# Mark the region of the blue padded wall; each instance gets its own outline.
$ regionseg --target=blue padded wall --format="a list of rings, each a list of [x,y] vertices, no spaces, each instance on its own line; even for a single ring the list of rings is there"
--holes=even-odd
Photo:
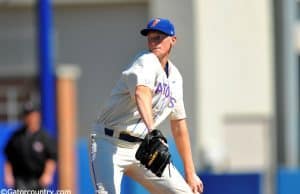
[[[4,149],[6,145],[9,138],[12,134],[20,125],[19,123],[0,123],[0,188],[5,188],[4,180],[2,179],[4,178],[3,173],[5,158],[4,153]]]
[[[229,174],[223,174],[203,173],[204,174],[200,173],[198,175],[200,176],[204,184],[204,194],[258,194],[262,194],[263,183],[262,179],[262,175],[259,173],[251,173]]]
[[[300,169],[288,169],[282,168],[278,170],[277,179],[277,194],[300,194]]]
[[[81,194],[93,194],[94,192],[94,190],[92,182],[90,175],[89,163],[88,148],[88,141],[85,139],[79,139],[77,142],[77,185],[78,193]]]

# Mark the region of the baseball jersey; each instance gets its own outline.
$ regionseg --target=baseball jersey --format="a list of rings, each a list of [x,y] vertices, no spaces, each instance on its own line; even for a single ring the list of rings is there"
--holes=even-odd
[[[122,72],[121,77],[112,91],[108,101],[102,110],[98,118],[98,122],[102,123],[105,127],[121,131],[125,131],[134,136],[143,138],[147,134],[148,130],[140,116],[135,100],[135,92],[136,86],[141,85],[149,87],[152,92],[152,105],[154,124],[155,128],[168,117],[171,119],[184,119],[186,116],[183,100],[183,96],[182,77],[180,73],[170,60],[168,62],[168,77],[156,55],[148,51],[144,51],[137,55],[137,56],[127,69]]]

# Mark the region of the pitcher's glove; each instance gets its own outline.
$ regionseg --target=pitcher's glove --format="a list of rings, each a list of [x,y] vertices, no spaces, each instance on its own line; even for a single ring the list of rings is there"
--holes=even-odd
[[[171,155],[169,151],[166,138],[165,138],[160,130],[154,129],[146,135],[144,139],[140,145],[135,155],[136,159],[140,161],[147,169],[149,169],[155,174],[160,178],[166,166],[170,163]]]

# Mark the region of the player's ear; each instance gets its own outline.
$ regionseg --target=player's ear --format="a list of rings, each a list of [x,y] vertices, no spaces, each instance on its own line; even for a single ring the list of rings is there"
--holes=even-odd
[[[174,46],[176,42],[177,38],[176,36],[172,36],[171,39],[171,45]]]

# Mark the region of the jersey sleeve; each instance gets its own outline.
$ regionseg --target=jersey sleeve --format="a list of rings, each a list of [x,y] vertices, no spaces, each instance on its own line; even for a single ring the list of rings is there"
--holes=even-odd
[[[147,55],[143,55],[136,60],[129,69],[123,72],[122,75],[123,80],[126,84],[130,93],[130,94],[133,98],[135,96],[135,92],[136,86],[137,86],[141,85],[149,87],[152,91],[154,89],[155,81],[155,80],[157,76],[158,69],[160,65],[159,61],[155,55],[151,54],[145,54]]]
[[[182,99],[177,102],[176,103],[176,104],[172,112],[171,111],[170,119],[173,120],[184,119],[186,118],[186,114],[183,100]]]
[[[172,111],[170,115],[170,119],[172,120],[185,119],[186,117],[186,113],[184,105],[183,96],[183,83],[181,74],[177,71],[176,74],[177,79],[178,83],[177,87],[176,88],[177,93],[176,98],[175,106]]]

